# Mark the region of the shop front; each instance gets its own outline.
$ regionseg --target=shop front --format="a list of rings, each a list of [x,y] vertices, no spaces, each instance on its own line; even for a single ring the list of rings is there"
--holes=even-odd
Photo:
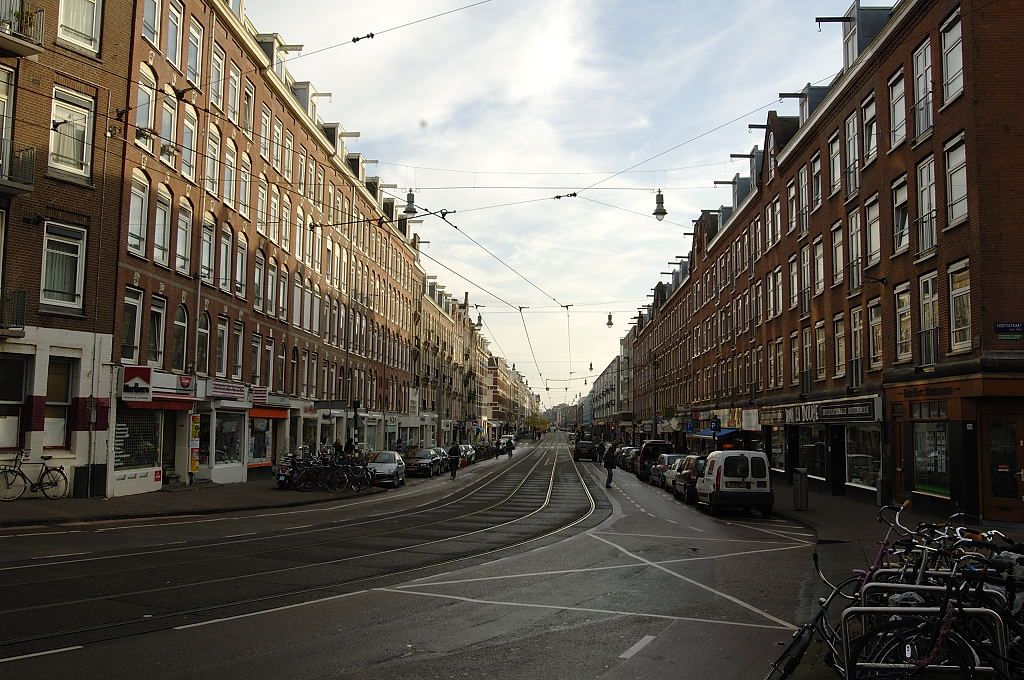
[[[122,368],[122,375],[113,440],[113,478],[112,495],[121,496],[160,490],[165,483],[177,484],[189,482],[189,414],[195,404],[195,380],[193,376],[167,373],[150,367],[126,366]]]
[[[247,480],[247,456],[252,447],[250,442],[248,416],[253,407],[248,388],[245,384],[226,380],[208,379],[200,383],[201,396],[206,398],[198,403],[199,419],[198,466],[197,476],[215,483],[239,483]]]
[[[246,464],[248,468],[270,467],[278,461],[287,448],[287,430],[289,413],[287,400],[283,400],[273,403],[266,387],[251,386],[250,390],[253,406],[249,411],[249,438]]]
[[[773,471],[790,478],[794,469],[804,469],[816,490],[834,495],[848,495],[872,502],[876,500],[882,475],[883,454],[880,395],[827,401],[809,402],[759,408],[759,419],[762,430],[762,440]],[[883,496],[887,487],[883,486]]]

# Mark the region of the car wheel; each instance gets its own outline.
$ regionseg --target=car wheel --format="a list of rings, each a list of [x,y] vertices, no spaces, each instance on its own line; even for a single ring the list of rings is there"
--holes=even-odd
[[[716,516],[720,513],[720,509],[713,496],[709,498],[708,510],[711,516]]]
[[[679,500],[680,499],[680,495],[679,494],[678,489],[675,483],[673,483],[671,491],[672,495],[675,500]]]
[[[697,502],[696,493],[695,489],[689,489],[684,487],[683,496],[683,500],[685,504],[689,505],[693,505]]]

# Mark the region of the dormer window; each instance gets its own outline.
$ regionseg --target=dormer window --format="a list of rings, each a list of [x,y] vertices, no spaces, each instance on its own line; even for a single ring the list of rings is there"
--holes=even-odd
[[[844,69],[850,68],[855,61],[858,55],[857,36],[857,30],[856,23],[851,23],[849,31],[844,38]]]
[[[768,160],[767,175],[769,181],[774,178],[776,166],[776,152],[773,132],[769,132],[767,140]]]

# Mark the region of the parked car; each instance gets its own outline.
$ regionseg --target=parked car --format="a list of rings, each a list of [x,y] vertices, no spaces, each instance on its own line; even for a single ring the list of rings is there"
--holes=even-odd
[[[439,458],[439,465],[441,472],[447,471],[449,466],[448,463],[448,455],[447,450],[442,447],[433,447],[431,450],[437,454]]]
[[[406,463],[407,474],[418,474],[429,477],[440,474],[441,470],[440,458],[434,449],[420,449],[405,455],[403,459]]]
[[[669,468],[677,461],[682,458],[682,454],[660,454],[650,469],[649,480],[651,484],[664,488],[668,488],[666,484],[666,474]]]
[[[651,468],[655,463],[661,454],[672,454],[674,449],[672,443],[664,440],[647,440],[642,443],[638,456],[635,461],[633,470],[640,481],[647,481],[650,477]]]
[[[716,514],[723,507],[755,508],[765,515],[771,514],[774,501],[767,456],[764,452],[741,450],[712,451],[708,456],[703,475],[698,478],[696,485],[697,499],[698,503],[707,505],[711,514]]]
[[[474,447],[470,445],[466,444],[459,445],[459,446],[463,456],[466,460],[468,465],[476,462],[476,455]]]
[[[621,466],[624,471],[632,472],[634,468],[635,459],[640,450],[636,447],[626,447],[626,449],[622,456],[622,464]]]
[[[373,471],[375,484],[390,484],[395,488],[405,484],[406,472],[406,465],[401,456],[396,451],[376,451],[371,453],[367,466]]]
[[[672,488],[673,496],[687,504],[691,505],[696,503],[696,482],[703,474],[707,456],[690,454],[684,457],[677,463],[675,476]]]

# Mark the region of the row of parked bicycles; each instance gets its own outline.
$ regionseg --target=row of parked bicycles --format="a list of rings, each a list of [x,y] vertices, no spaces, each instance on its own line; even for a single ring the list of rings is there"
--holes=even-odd
[[[965,518],[956,514],[943,524],[923,523],[912,529],[901,524],[900,516],[906,505],[882,507],[877,518],[889,527],[872,564],[839,583],[832,583],[821,571],[816,552],[814,556],[815,571],[831,592],[821,598],[818,613],[796,631],[788,646],[774,663],[764,680],[779,680],[792,676],[815,637],[825,645],[825,661],[843,680],[925,678],[977,678],[1024,679],[1024,546],[996,530],[982,531],[955,524]]]
[[[277,474],[277,484],[279,488],[300,490],[321,489],[334,493],[351,490],[358,492],[374,484],[373,470],[367,466],[364,460],[357,456],[347,457],[334,451],[333,447],[327,447],[314,454],[309,452],[308,447],[301,447],[299,451],[289,453],[282,458],[278,465]]]

